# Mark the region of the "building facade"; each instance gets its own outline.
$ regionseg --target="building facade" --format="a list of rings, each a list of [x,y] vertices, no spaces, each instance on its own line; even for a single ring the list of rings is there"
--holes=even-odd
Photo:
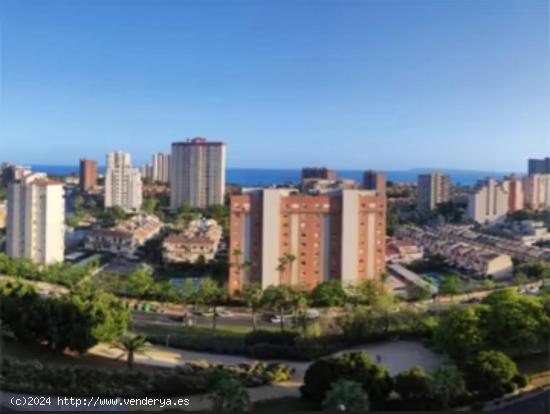
[[[31,173],[31,168],[19,165],[15,165],[7,162],[3,162],[0,168],[0,188],[7,188],[9,184],[18,180]]]
[[[117,206],[127,211],[139,211],[142,203],[142,184],[141,175],[138,169],[132,167],[130,154],[120,151],[115,151],[107,154],[106,165],[107,167],[105,175],[105,208]]]
[[[302,169],[302,173],[301,175],[302,181],[306,179],[318,179],[331,180],[333,181],[337,179],[336,171],[322,167],[307,167]]]
[[[159,152],[153,155],[152,160],[152,178],[154,182],[167,183],[169,182],[169,174],[170,154],[164,154]]]
[[[417,187],[417,204],[419,208],[431,210],[435,209],[438,204],[449,201],[450,197],[450,177],[438,172],[433,172],[428,174],[421,174],[418,176]]]
[[[512,212],[523,209],[525,204],[524,201],[523,181],[518,177],[513,175],[506,177],[503,181],[503,188],[507,191],[508,195],[508,210]]]
[[[536,210],[544,209],[550,207],[550,174],[532,174],[524,178],[524,190],[525,206],[531,209]]]
[[[97,186],[98,168],[96,161],[84,158],[81,158],[79,168],[79,184],[81,192],[87,192],[93,189]]]
[[[206,262],[210,261],[214,259],[218,249],[222,235],[222,227],[214,220],[197,219],[190,222],[182,232],[168,236],[163,242],[163,261],[169,263],[179,263],[183,262],[194,263],[202,256]]]
[[[372,279],[377,280],[384,271],[385,262],[386,196],[372,191],[349,189],[325,195],[304,195],[290,189],[264,189],[247,191],[231,197],[230,238],[230,265],[229,287],[232,292],[241,289],[246,283],[257,282],[264,288],[273,285],[287,284],[310,290],[323,281],[335,279],[346,285]],[[250,264],[244,269],[243,263]]]
[[[534,174],[550,174],[550,157],[547,157],[543,159],[529,159],[528,162],[528,173],[529,175]]]
[[[504,183],[500,183],[493,179],[489,179],[484,182],[479,183],[469,195],[467,212],[469,217],[475,221],[482,224],[491,224],[502,221],[505,219],[509,209],[510,200],[509,194]]]
[[[162,230],[163,226],[162,222],[155,216],[149,215],[136,215],[130,219],[110,228],[90,230],[86,237],[85,244],[85,248],[91,250],[110,253],[129,258],[134,258],[139,247],[143,246],[147,241],[158,236]]]
[[[185,203],[194,207],[204,208],[212,205],[223,204],[225,189],[225,144],[221,142],[214,142],[208,141],[204,138],[196,138],[183,142],[177,142],[172,144],[170,163],[171,209],[175,210]]]
[[[380,173],[370,170],[363,172],[363,188],[367,190],[374,190],[380,193],[386,193],[386,178],[384,174]]]
[[[47,178],[46,174],[36,173],[27,175],[15,182],[10,183],[8,187],[7,242],[7,254],[11,257],[26,257],[39,264],[46,265],[63,261],[65,244],[64,238],[65,226],[65,204],[63,184]]]

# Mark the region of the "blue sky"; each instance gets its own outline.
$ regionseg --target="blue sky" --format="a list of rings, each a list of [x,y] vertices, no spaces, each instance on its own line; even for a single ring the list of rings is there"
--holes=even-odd
[[[154,151],[168,151],[171,142],[199,135],[228,142],[228,164],[232,167],[294,168],[306,165],[324,165],[339,169],[436,167],[502,171],[526,169],[526,157],[550,156],[550,2],[544,0],[151,0],[1,0],[0,4],[2,32],[1,79],[0,158],[30,164],[75,164],[81,155],[102,161],[108,149],[129,150],[137,163],[145,162]]]

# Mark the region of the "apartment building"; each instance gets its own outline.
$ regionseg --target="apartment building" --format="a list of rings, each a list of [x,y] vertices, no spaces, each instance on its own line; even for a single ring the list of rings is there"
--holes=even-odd
[[[187,203],[193,207],[205,208],[211,205],[223,204],[225,189],[225,143],[208,141],[204,138],[195,138],[181,142],[172,143],[170,163],[171,207],[174,210]]]
[[[359,184],[355,180],[349,179],[340,179],[334,180],[311,178],[307,178],[302,180],[301,185],[301,192],[309,194],[324,194],[345,189],[360,189]]]
[[[7,209],[7,205],[6,201],[0,201],[0,229],[5,229],[6,227]]]
[[[493,224],[504,220],[510,208],[509,194],[507,190],[510,186],[498,182],[492,178],[480,183],[479,183],[469,195],[467,212],[469,217],[478,223],[487,224]]]
[[[550,174],[532,174],[524,178],[524,188],[525,206],[531,209],[536,210],[544,209],[550,207]]]
[[[231,197],[230,226],[230,262],[229,289],[234,292],[250,282],[257,282],[264,288],[273,285],[286,284],[312,290],[318,283],[332,279],[340,280],[344,284],[351,284],[370,279],[377,280],[384,271],[385,262],[386,196],[374,191],[351,189],[320,195],[305,195],[291,189],[252,189]],[[246,269],[242,267],[243,263],[249,263]]]
[[[152,161],[152,178],[154,182],[165,183],[169,183],[169,174],[170,154],[159,153],[153,154]]]
[[[374,190],[380,193],[386,193],[386,178],[384,174],[372,170],[368,170],[363,173],[363,189],[370,190]]]
[[[9,184],[18,180],[31,173],[31,168],[19,165],[15,165],[8,162],[3,162],[0,168],[0,188],[6,188]]]
[[[141,175],[138,169],[132,167],[130,154],[120,151],[109,152],[106,159],[105,190],[105,208],[117,206],[127,211],[139,211],[142,203],[142,184]]]
[[[162,223],[156,216],[148,215],[137,215],[111,228],[90,230],[86,237],[85,244],[85,248],[91,250],[110,253],[130,258],[135,257],[137,250],[149,240],[154,238],[159,235],[163,227]]]
[[[87,192],[94,189],[97,185],[98,170],[98,166],[96,161],[84,158],[81,157],[79,167],[79,184],[81,192]]]
[[[302,171],[301,177],[302,181],[306,179],[319,179],[335,181],[337,177],[336,171],[329,169],[325,167],[304,167]]]
[[[65,244],[64,238],[65,226],[65,204],[63,183],[48,179],[46,174],[35,173],[27,175],[8,185],[7,238],[7,254],[11,257],[26,257],[39,264],[44,265],[63,261]]]
[[[503,188],[507,191],[508,195],[508,210],[512,212],[523,209],[525,204],[524,199],[523,180],[515,175],[512,174],[503,180]]]
[[[543,159],[529,159],[528,162],[528,173],[529,175],[536,174],[550,174],[550,157],[547,157]]]
[[[450,177],[438,172],[434,172],[427,174],[419,174],[417,182],[417,204],[419,208],[431,210],[435,209],[438,204],[449,201],[450,197]]]

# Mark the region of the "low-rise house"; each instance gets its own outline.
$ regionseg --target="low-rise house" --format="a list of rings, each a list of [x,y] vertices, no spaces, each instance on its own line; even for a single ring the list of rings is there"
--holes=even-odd
[[[467,239],[460,240],[455,237],[449,235],[443,227],[437,231],[425,230],[406,226],[401,228],[397,231],[400,235],[410,237],[422,245],[426,253],[441,255],[452,265],[478,277],[486,277],[496,279],[501,279],[511,277],[513,273],[513,265],[511,256],[486,246],[477,244]]]
[[[388,240],[386,250],[386,261],[397,263],[410,263],[416,260],[422,259],[423,255],[423,248],[411,239],[392,238]]]
[[[191,221],[186,228],[182,232],[168,236],[163,243],[163,258],[165,262],[172,263],[179,263],[183,262],[194,263],[202,256],[206,262],[214,259],[218,249],[222,235],[222,227],[214,220],[199,219]]]
[[[159,235],[163,227],[162,223],[156,216],[148,215],[136,215],[130,219],[118,224],[112,228],[90,230],[87,235],[85,243],[85,248],[91,250],[111,253],[130,258],[135,257],[138,248],[142,246],[149,240],[154,238]]]

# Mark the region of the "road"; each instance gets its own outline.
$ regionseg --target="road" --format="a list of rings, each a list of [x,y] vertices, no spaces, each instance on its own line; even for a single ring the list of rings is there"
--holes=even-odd
[[[517,400],[509,403],[501,408],[497,408],[491,411],[507,412],[530,413],[550,413],[550,389],[545,390],[547,391],[536,393],[534,395],[517,398]]]

